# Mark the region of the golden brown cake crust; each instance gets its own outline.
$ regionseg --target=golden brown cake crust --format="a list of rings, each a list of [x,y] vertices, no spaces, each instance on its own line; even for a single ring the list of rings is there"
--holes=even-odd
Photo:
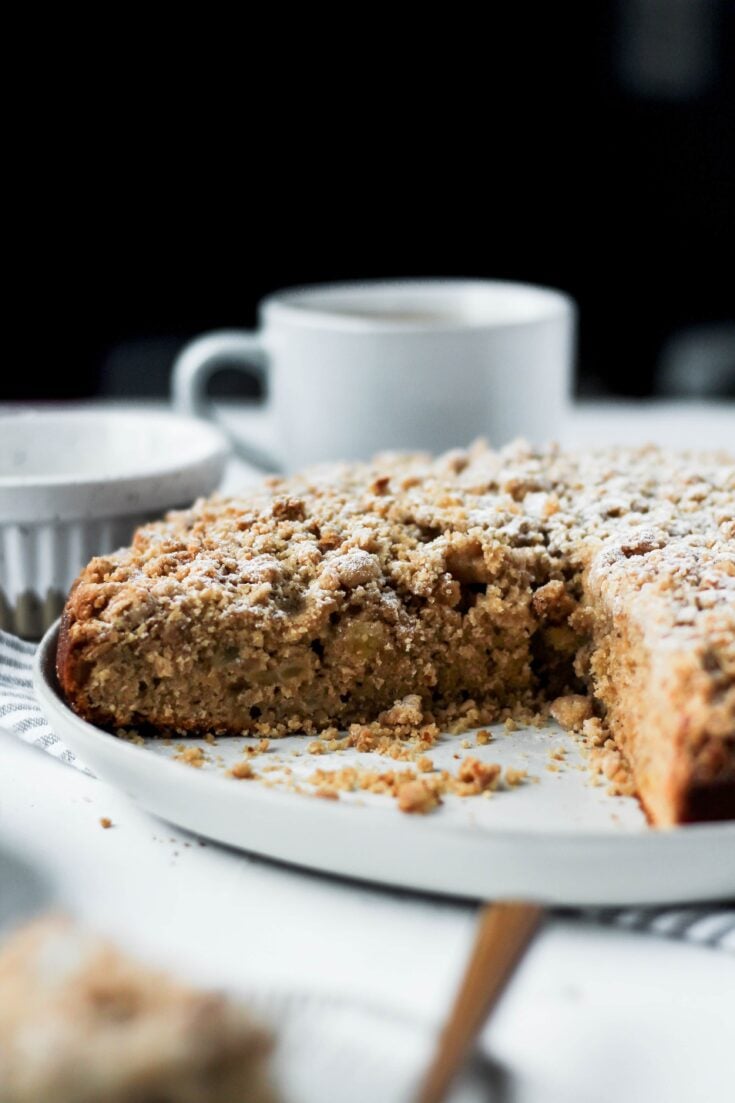
[[[56,662],[57,676],[62,689],[72,705],[77,684],[77,680],[75,676],[69,633],[73,618],[72,609],[72,589],[61,617],[57,647]]]
[[[485,723],[499,707],[524,708],[545,697],[593,692],[596,709],[632,765],[639,794],[655,823],[735,814],[735,464],[725,455],[680,456],[649,447],[574,454],[516,443],[496,453],[480,444],[439,457],[386,456],[364,465],[336,465],[287,479],[273,479],[243,498],[212,498],[138,531],[132,547],[92,562],[81,575],[67,602],[58,655],[59,678],[68,700],[82,716],[110,727],[149,725],[155,729],[272,735],[369,722],[408,694],[418,695],[424,714],[443,724],[470,698],[482,709]]]

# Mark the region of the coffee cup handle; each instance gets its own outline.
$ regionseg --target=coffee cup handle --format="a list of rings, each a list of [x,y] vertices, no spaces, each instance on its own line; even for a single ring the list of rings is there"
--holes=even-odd
[[[205,334],[188,344],[177,357],[172,370],[172,399],[174,408],[181,414],[215,420],[215,415],[207,393],[208,383],[213,374],[225,367],[233,367],[257,375],[267,384],[269,369],[269,357],[260,333],[254,332],[224,330]],[[218,421],[219,427],[225,431],[236,454],[245,461],[267,471],[276,471],[281,466],[274,457],[256,444],[250,444],[235,437]],[[261,411],[264,417],[270,414],[267,398]]]

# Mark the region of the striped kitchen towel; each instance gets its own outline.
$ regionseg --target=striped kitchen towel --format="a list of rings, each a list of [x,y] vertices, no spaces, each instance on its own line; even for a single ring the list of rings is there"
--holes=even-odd
[[[32,683],[32,665],[36,646],[0,630],[0,726],[10,731],[24,741],[50,754],[66,764],[81,770],[88,774],[92,773],[51,729],[36,701]]]

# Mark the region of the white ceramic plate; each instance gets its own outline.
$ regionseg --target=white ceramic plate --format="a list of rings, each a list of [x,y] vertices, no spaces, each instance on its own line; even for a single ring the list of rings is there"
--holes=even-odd
[[[528,771],[528,780],[510,791],[494,793],[490,799],[449,797],[438,811],[426,817],[401,814],[389,798],[362,793],[344,795],[339,801],[325,800],[257,781],[238,781],[226,776],[227,766],[242,758],[243,738],[218,739],[215,747],[200,739],[185,742],[202,748],[208,760],[203,770],[176,761],[177,746],[154,738],[139,746],[120,739],[80,719],[61,699],[53,666],[58,632],[54,626],[45,636],[35,658],[34,681],[39,703],[57,734],[104,780],[122,789],[146,810],[181,827],[235,847],[324,872],[416,890],[475,898],[521,898],[568,905],[650,904],[730,897],[735,890],[735,823],[695,825],[665,831],[648,829],[635,799],[609,796],[603,786],[594,786],[572,738],[555,728],[519,730],[509,735],[495,727],[490,745],[465,749],[461,737],[447,736],[430,755],[437,766],[457,766],[456,756],[470,755]],[[273,782],[287,765],[291,780],[304,781],[317,768],[339,768],[357,760],[376,769],[401,768],[401,762],[350,752],[318,757],[306,753],[307,740],[299,736],[272,741],[267,752],[253,760],[257,772],[270,765],[278,769],[263,775]],[[550,749],[562,746],[566,751],[561,770],[550,772]]]

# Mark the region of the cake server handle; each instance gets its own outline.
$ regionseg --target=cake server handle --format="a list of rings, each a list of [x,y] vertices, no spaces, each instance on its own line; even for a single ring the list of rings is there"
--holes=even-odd
[[[479,914],[474,945],[452,1009],[442,1032],[433,1058],[416,1099],[416,1103],[442,1103],[452,1080],[463,1062],[475,1038],[502,994],[533,938],[543,917],[543,907],[523,902],[499,902],[484,905]]]

